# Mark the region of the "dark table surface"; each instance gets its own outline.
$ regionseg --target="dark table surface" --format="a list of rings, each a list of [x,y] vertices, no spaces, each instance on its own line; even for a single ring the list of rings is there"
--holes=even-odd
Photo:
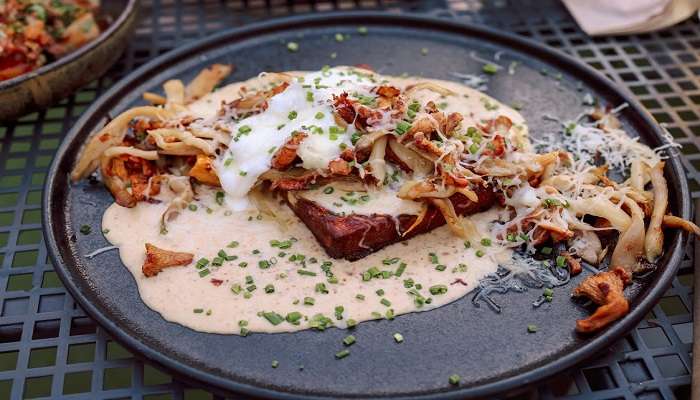
[[[47,256],[41,232],[40,198],[46,170],[64,134],[93,100],[118,79],[145,62],[181,44],[232,27],[279,16],[336,10],[367,10],[382,9],[393,12],[426,14],[489,25],[546,43],[590,64],[614,81],[630,90],[660,123],[664,123],[677,142],[682,145],[682,156],[693,198],[700,198],[700,27],[697,17],[659,33],[609,38],[587,38],[557,0],[488,0],[400,1],[396,0],[300,1],[285,0],[200,1],[142,0],[141,22],[122,60],[104,77],[46,111],[36,112],[0,128],[0,399],[55,398],[66,396],[72,399],[218,399],[206,390],[182,383],[126,351],[79,309],[60,283]],[[619,342],[595,358],[524,394],[521,398],[612,399],[689,399],[692,337],[692,292],[694,253],[691,242],[674,284],[644,321]]]

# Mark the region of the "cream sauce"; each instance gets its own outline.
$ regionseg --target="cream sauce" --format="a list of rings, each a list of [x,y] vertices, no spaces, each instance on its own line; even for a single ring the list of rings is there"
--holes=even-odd
[[[404,242],[389,246],[356,262],[330,259],[307,228],[286,207],[280,206],[276,219],[245,212],[230,213],[223,207],[212,206],[210,214],[204,204],[213,204],[211,196],[202,196],[197,212],[186,210],[170,224],[166,235],[159,234],[160,215],[165,211],[167,202],[158,204],[140,203],[135,208],[126,208],[113,204],[103,215],[103,228],[108,230],[107,239],[119,248],[121,259],[134,277],[143,301],[166,319],[199,331],[240,334],[239,321],[247,321],[245,328],[253,332],[286,332],[307,329],[314,315],[321,314],[331,319],[335,326],[345,327],[349,318],[358,322],[385,317],[390,309],[397,315],[418,311],[426,311],[449,303],[460,298],[475,288],[481,278],[496,270],[498,263],[506,262],[511,256],[509,251],[495,246],[485,248],[486,255],[477,258],[475,248],[465,249],[463,241],[442,227]],[[189,266],[167,268],[154,277],[146,278],[141,271],[146,241],[164,249],[195,253],[195,261]],[[285,321],[275,325],[257,313],[274,311],[283,317],[295,311],[304,315],[298,326]],[[372,267],[395,272],[402,262],[407,264],[402,275],[364,281],[361,275]],[[422,286],[420,294],[432,303],[417,307],[404,282],[409,279]],[[470,217],[481,232],[488,232],[488,223],[497,218],[497,211],[491,211]],[[211,267],[211,261],[221,249],[238,259],[224,262],[220,267]],[[338,280],[337,284],[330,283],[321,268],[323,261],[332,261],[331,271]],[[209,259],[208,275],[201,277],[195,262],[201,258]],[[288,250],[270,246],[270,240],[284,241],[296,238]],[[306,268],[288,260],[292,254],[304,254],[307,261]],[[247,276],[251,277],[255,288],[249,298],[245,298]],[[436,285],[445,285],[447,293],[432,295],[429,289]],[[316,284],[324,284],[329,293],[324,294],[317,292]],[[335,317],[336,306],[345,307],[340,320]],[[260,261],[276,261],[267,269],[260,268]],[[316,300],[313,305],[304,305],[305,296]],[[274,285],[274,293],[265,293],[266,285]],[[240,285],[241,290],[237,295],[231,290],[234,285]],[[317,276],[301,275],[298,270],[313,272]],[[431,260],[429,252],[436,253],[438,264]],[[226,247],[233,241],[239,242],[236,248]],[[445,271],[436,270],[437,265],[445,265]],[[379,289],[385,291],[381,297],[376,293]],[[242,262],[248,263],[244,269],[240,266]],[[388,299],[388,306],[380,302]],[[314,257],[317,263],[309,262]]]
[[[422,207],[420,202],[396,198],[397,192],[388,188],[381,190],[369,187],[366,191],[346,191],[336,187],[332,183],[321,187],[310,190],[299,192],[299,196],[312,201],[338,214],[350,214],[354,213],[363,215],[380,214],[390,215],[395,217],[402,214],[417,215],[420,213]]]

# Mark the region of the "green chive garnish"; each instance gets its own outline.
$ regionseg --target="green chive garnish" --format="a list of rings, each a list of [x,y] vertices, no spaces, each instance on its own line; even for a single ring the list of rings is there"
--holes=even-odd
[[[262,314],[265,319],[273,325],[278,325],[285,320],[284,319],[281,315],[280,315],[275,312],[263,312]]]
[[[335,356],[336,359],[341,359],[346,357],[350,355],[350,352],[347,348],[336,353]]]

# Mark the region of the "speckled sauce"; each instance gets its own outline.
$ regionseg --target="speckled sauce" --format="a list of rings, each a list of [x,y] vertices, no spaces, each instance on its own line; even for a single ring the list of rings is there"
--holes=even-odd
[[[245,212],[230,213],[224,207],[207,209],[203,205],[195,211],[186,210],[169,226],[167,235],[159,234],[160,217],[167,207],[163,204],[140,203],[134,208],[125,208],[114,204],[104,213],[103,224],[109,241],[119,247],[121,259],[136,281],[143,301],[166,319],[200,331],[238,334],[242,331],[238,321],[247,321],[245,328],[253,332],[287,332],[310,328],[309,323],[317,313],[330,318],[334,326],[345,327],[348,320],[362,321],[435,308],[459,299],[473,289],[482,277],[495,271],[499,262],[511,258],[508,250],[491,247],[485,248],[486,255],[477,258],[475,248],[465,249],[464,241],[454,235],[445,227],[387,247],[356,262],[330,259],[306,227],[284,205],[275,210],[275,217]],[[149,279],[142,274],[141,267],[145,258],[144,246],[146,242],[167,249],[194,253],[196,260],[207,258],[210,262],[208,268],[198,269],[194,261],[190,266],[169,268]],[[303,315],[297,326],[286,321],[274,325],[258,313],[274,312],[283,317],[295,311]],[[487,237],[487,223],[498,217],[495,210],[470,217]],[[212,268],[211,261],[220,250],[238,258]],[[373,277],[368,281],[363,279],[363,273],[373,268],[393,272],[389,278]],[[417,285],[423,287],[417,292],[431,303],[419,307],[416,303],[416,295],[408,292]],[[334,285],[322,269],[323,262],[331,262],[330,271],[337,281]],[[431,294],[430,288],[442,284],[448,291],[443,294]],[[300,254],[305,256],[305,268],[300,261],[290,261],[290,257]],[[273,245],[275,240],[292,244],[288,249]],[[395,274],[402,262],[407,265],[400,277]],[[338,306],[344,307],[339,320],[335,313]],[[265,293],[268,285],[274,285],[274,293]],[[204,197],[200,201],[206,204],[213,199]],[[238,295],[231,288],[241,285]],[[307,297],[315,299],[313,306],[309,304]],[[205,269],[210,272],[203,277],[200,273]],[[319,289],[321,283],[326,290]]]
[[[255,210],[234,211],[224,202],[215,201],[214,189],[199,188],[197,200],[168,225],[167,234],[161,234],[161,217],[167,208],[169,192],[161,194],[161,203],[140,202],[135,208],[126,208],[113,204],[103,215],[103,228],[109,241],[118,247],[122,261],[135,278],[143,302],[168,320],[199,331],[244,335],[250,332],[289,332],[312,328],[343,327],[371,319],[388,318],[411,312],[427,311],[459,299],[475,288],[480,280],[511,259],[511,251],[497,246],[468,245],[445,226],[400,243],[389,246],[355,262],[331,259],[302,222],[282,203],[272,199],[266,214]],[[464,113],[464,126],[471,126],[503,114],[515,122],[515,134],[527,138],[527,128],[520,114],[486,95],[457,83],[422,79],[383,77],[387,82],[403,89],[412,84],[428,81],[439,84],[455,93],[446,96],[422,89],[414,91],[411,97],[423,103],[434,101],[443,111]],[[419,214],[421,204],[395,198],[396,187],[350,193],[337,190],[331,193],[323,186],[301,194],[340,214]],[[191,265],[166,268],[156,276],[148,278],[143,275],[141,268],[145,258],[145,242],[169,250],[194,253],[194,261]],[[229,85],[189,106],[189,113],[211,119],[222,100],[230,101],[240,96],[241,87],[253,89],[269,86],[269,77],[262,76],[246,82]],[[467,218],[483,238],[491,238],[489,224],[499,218],[500,209],[494,209]]]

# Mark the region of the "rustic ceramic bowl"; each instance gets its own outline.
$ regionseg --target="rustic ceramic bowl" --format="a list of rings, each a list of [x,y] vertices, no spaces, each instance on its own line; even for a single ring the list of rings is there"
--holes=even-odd
[[[135,26],[137,18],[137,0],[104,0],[100,12],[111,18],[112,24],[93,41],[66,56],[33,71],[5,81],[0,81],[0,120],[6,121],[14,119],[26,113],[44,108],[69,95],[82,86],[104,74],[120,57]]]

